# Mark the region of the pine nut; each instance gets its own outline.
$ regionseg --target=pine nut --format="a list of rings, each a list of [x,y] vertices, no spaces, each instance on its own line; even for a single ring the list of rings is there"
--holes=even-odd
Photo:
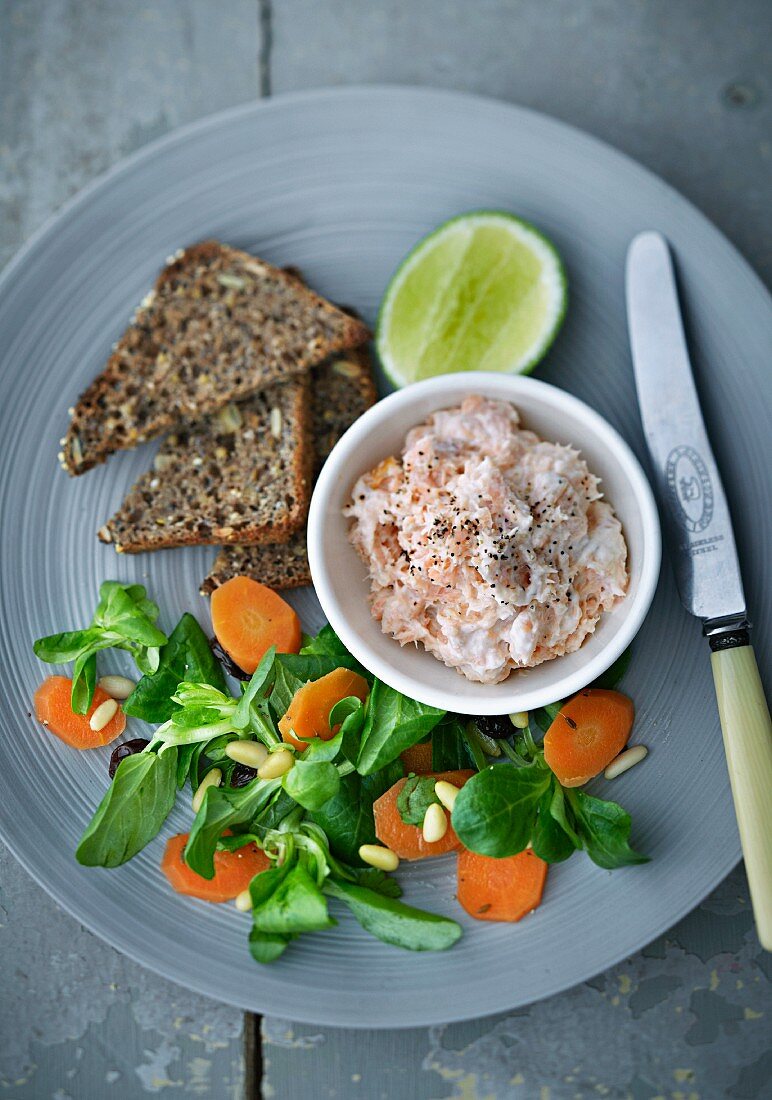
[[[529,723],[529,715],[527,711],[523,711],[521,712],[516,712],[509,715],[510,720],[513,726],[518,729],[524,729],[528,727]]]
[[[201,806],[207,789],[212,786],[217,787],[221,784],[222,778],[222,771],[218,768],[212,768],[204,777],[193,796],[192,803],[193,812],[197,814]]]
[[[247,888],[235,897],[235,907],[242,912],[249,912],[252,908],[252,902],[250,890]]]
[[[374,844],[366,844],[359,847],[358,853],[362,861],[380,870],[389,872],[394,871],[399,867],[399,858],[392,850],[386,847]]]
[[[288,749],[281,749],[271,754],[258,769],[258,775],[260,779],[267,780],[281,777],[291,769],[294,763],[294,756]]]
[[[135,681],[123,676],[117,675],[107,675],[100,678],[97,685],[113,699],[123,700],[129,697],[135,689],[136,685]]]
[[[428,843],[434,843],[442,839],[446,834],[448,827],[448,819],[442,807],[436,803],[432,803],[427,809],[424,818],[422,832],[424,840]]]
[[[435,785],[435,793],[444,807],[452,813],[453,808],[460,789],[454,785],[444,780],[439,780]]]
[[[643,745],[637,745],[623,751],[607,766],[604,772],[604,777],[608,780],[615,778],[627,771],[645,758],[648,753],[648,749]]]
[[[115,699],[109,698],[101,703],[93,712],[89,721],[90,730],[98,732],[108,725],[119,709],[118,704]]]
[[[258,770],[266,761],[269,755],[266,746],[259,742],[238,740],[229,743],[225,749],[225,754],[233,761]]]

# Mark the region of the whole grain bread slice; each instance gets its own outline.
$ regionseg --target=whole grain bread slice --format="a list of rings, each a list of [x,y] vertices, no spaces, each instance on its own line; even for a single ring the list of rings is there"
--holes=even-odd
[[[200,591],[202,595],[209,595],[217,588],[233,577],[242,575],[250,577],[275,590],[283,590],[301,587],[311,583],[305,528],[290,537],[286,543],[278,544],[226,546],[221,549],[210,572],[201,584]]]
[[[214,241],[205,241],[181,251],[167,264],[115,347],[106,367],[82,395],[71,413],[71,422],[59,457],[64,470],[73,475],[81,474],[119,450],[131,448],[184,422],[199,420],[227,404],[245,398],[275,382],[306,374],[312,365],[331,355],[362,344],[370,337],[365,325],[310,291],[292,272],[285,272],[249,254]]]
[[[372,376],[369,356],[366,347],[314,368],[312,372],[312,417],[316,475],[339,438],[354,421],[375,402],[377,394]],[[290,589],[311,583],[306,544],[305,530],[300,530],[285,543],[245,546],[226,546],[221,550],[200,589],[204,596],[234,576],[247,575],[274,589]]]
[[[140,478],[116,513],[98,532],[100,540],[113,544],[118,552],[134,553],[189,545],[285,541],[304,525],[308,509],[314,455],[311,436],[310,381],[308,376],[273,385],[238,405],[231,404],[202,421],[179,428],[164,440],[154,460],[154,468]]]

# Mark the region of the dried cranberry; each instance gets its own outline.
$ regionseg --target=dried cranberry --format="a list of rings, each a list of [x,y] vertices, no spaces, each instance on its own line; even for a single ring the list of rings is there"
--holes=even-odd
[[[230,773],[229,786],[239,788],[245,786],[257,777],[257,770],[242,764],[236,764]]]
[[[150,742],[142,738],[134,738],[119,744],[113,751],[110,758],[109,767],[109,775],[112,780],[120,763],[123,759],[142,752]]]
[[[495,740],[508,738],[514,733],[514,728],[508,715],[500,716],[481,716],[475,717],[474,721],[480,732]]]
[[[238,666],[220,644],[216,637],[212,637],[209,641],[210,647],[215,657],[220,661],[228,675],[236,679],[244,681],[250,680],[251,676]]]

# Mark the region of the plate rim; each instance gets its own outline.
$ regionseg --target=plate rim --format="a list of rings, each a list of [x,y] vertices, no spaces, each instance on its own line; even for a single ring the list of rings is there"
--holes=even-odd
[[[246,102],[189,122],[148,143],[124,157],[73,194],[30,235],[0,271],[0,298],[32,255],[97,193],[141,165],[192,139],[254,114],[278,111],[295,104],[375,96],[401,98],[406,102],[415,97],[452,107],[454,103],[474,103],[480,110],[494,111],[581,142],[646,180],[668,197],[687,207],[695,222],[721,242],[737,268],[772,306],[772,296],[759,274],[729,238],[693,202],[649,168],[607,142],[571,124],[538,111],[489,96],[428,86],[378,83],[303,90]],[[162,960],[148,961],[141,953],[125,946],[97,916],[84,917],[73,905],[61,899],[37,869],[29,864],[15,844],[13,826],[0,815],[0,838],[20,865],[64,911],[105,942],[140,965],[185,988],[247,1011],[262,1011],[255,1003],[197,981],[195,973],[182,975],[172,966],[165,966]],[[738,845],[696,889],[690,889],[684,900],[653,926],[657,930],[642,943],[638,934],[599,968],[594,964],[567,983],[557,975],[544,982],[544,992],[537,998],[520,1001],[515,994],[498,998],[482,1016],[510,1011],[523,1004],[530,1004],[567,990],[615,966],[662,935],[706,898],[742,858]],[[374,1028],[354,1008],[337,1011],[335,1025],[365,1030]],[[402,1012],[401,1019],[375,1025],[379,1028],[400,1029],[437,1023],[439,1019],[418,1019]],[[330,1024],[329,1018],[303,1011],[302,1005],[292,1009],[292,1019],[309,1024]],[[457,1010],[443,1013],[442,1023],[451,1023],[481,1016]],[[0,383],[12,377],[10,371],[0,372]]]

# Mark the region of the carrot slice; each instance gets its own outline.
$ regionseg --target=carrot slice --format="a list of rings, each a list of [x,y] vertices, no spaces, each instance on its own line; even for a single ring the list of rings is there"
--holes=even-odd
[[[469,915],[480,920],[517,922],[541,903],[548,865],[530,849],[506,858],[491,858],[462,848],[458,853],[457,872],[457,899]]]
[[[34,694],[34,707],[36,718],[50,731],[71,747],[82,750],[100,747],[110,743],[123,733],[126,725],[126,718],[119,706],[115,714],[101,730],[95,731],[90,728],[90,719],[96,709],[111,697],[102,689],[97,686],[89,712],[83,716],[72,711],[71,700],[72,682],[70,678],[59,676],[50,676],[40,686]]]
[[[189,834],[179,834],[169,838],[161,864],[161,869],[176,892],[214,903],[220,903],[233,899],[248,887],[253,877],[270,866],[270,860],[253,842],[234,851],[216,851],[214,857],[215,873],[213,879],[206,879],[192,871],[184,861],[183,854]]]
[[[543,741],[545,760],[563,786],[572,787],[583,785],[605,768],[621,751],[628,741],[634,720],[634,705],[628,697],[616,691],[601,689],[585,689],[566,703],[559,712],[546,733]]]
[[[331,739],[340,727],[330,728],[329,715],[335,703],[354,695],[363,702],[367,699],[369,688],[367,681],[356,673],[344,668],[338,668],[318,679],[308,683],[297,690],[287,711],[278,724],[283,740],[303,752],[307,746],[304,740],[317,737],[325,741]]]
[[[432,746],[431,741],[419,743],[404,751],[399,755],[405,768],[408,773],[412,772],[418,775],[429,774],[432,770]]]
[[[403,823],[397,804],[397,798],[407,780],[403,779],[397,782],[373,804],[376,834],[379,841],[397,854],[401,859],[414,860],[445,854],[457,848],[461,845],[450,823],[444,836],[438,841],[430,843],[424,840],[421,827]],[[470,770],[460,770],[432,773],[437,780],[444,780],[460,788],[475,773]]]
[[[268,649],[273,645],[281,653],[297,653],[301,643],[301,631],[300,620],[292,607],[271,589],[245,576],[236,576],[214,591],[211,597],[211,610],[213,629],[220,644],[239,667],[251,675]]]

